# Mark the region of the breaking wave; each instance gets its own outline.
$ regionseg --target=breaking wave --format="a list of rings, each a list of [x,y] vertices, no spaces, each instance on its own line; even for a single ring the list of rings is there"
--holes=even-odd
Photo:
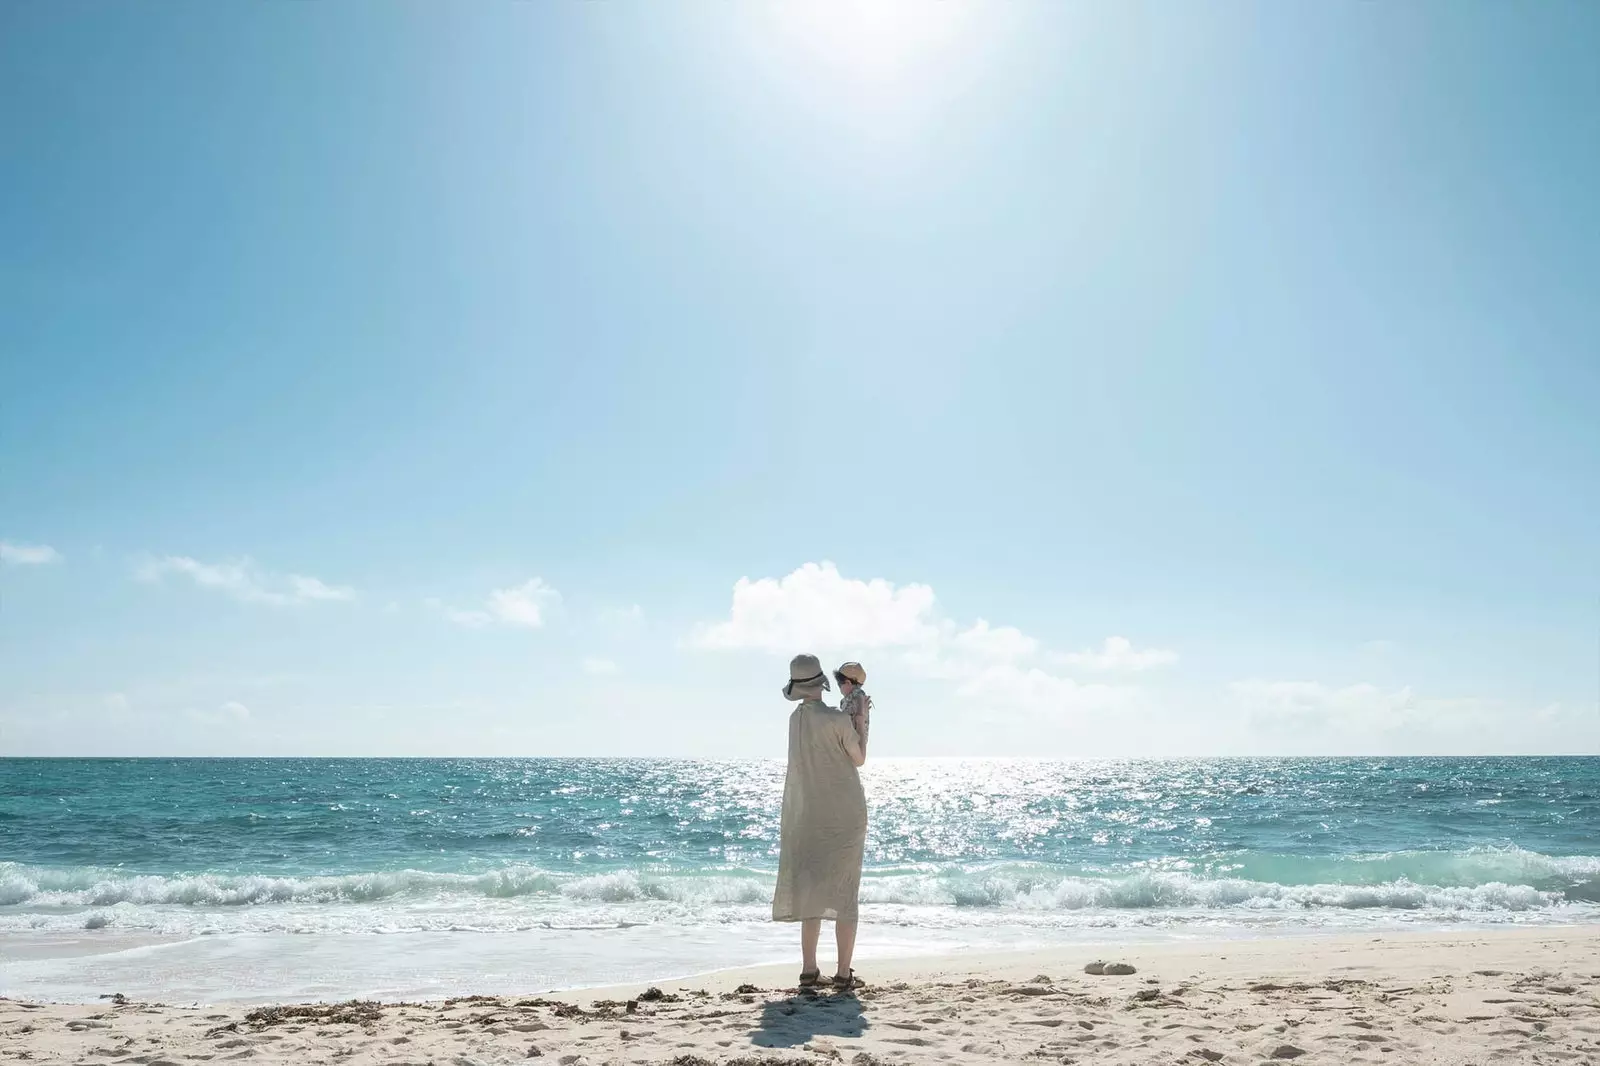
[[[1076,869],[1022,863],[939,867],[930,865],[866,871],[862,884],[863,904],[917,908],[991,909],[1016,912],[1099,911],[1426,910],[1473,913],[1534,911],[1600,901],[1600,856],[1555,857],[1518,849],[1474,849],[1457,852],[1408,852],[1321,859],[1293,856],[1217,856],[1205,862],[1178,861],[1102,869]],[[116,907],[213,909],[361,905],[470,909],[474,904],[596,906],[648,903],[671,905],[680,912],[764,906],[771,898],[772,873],[751,869],[636,870],[575,874],[516,864],[476,874],[409,870],[297,876],[239,873],[141,874],[98,867],[53,867],[0,863],[0,905],[34,913]]]

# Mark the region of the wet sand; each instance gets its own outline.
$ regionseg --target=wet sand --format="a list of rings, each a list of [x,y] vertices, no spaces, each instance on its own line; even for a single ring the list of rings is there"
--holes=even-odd
[[[1075,948],[992,956],[949,956],[873,964],[868,987],[855,994],[796,993],[793,967],[731,971],[663,984],[514,997],[471,997],[434,1003],[212,1008],[109,1001],[93,1006],[0,1002],[0,1061],[137,1063],[143,1066],[208,1062],[472,1065],[543,1059],[566,1066],[796,1062],[874,1064],[1033,1062],[1128,1064],[1197,1063],[1600,1063],[1600,928],[1564,927],[1525,930],[1133,945],[1106,953]],[[1133,974],[1085,974],[1095,958],[1132,967]]]

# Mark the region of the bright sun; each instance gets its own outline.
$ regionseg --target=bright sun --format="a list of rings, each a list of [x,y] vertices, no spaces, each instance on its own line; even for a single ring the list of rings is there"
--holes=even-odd
[[[782,31],[823,61],[845,69],[857,76],[871,80],[896,78],[919,60],[927,58],[956,39],[965,8],[958,0],[779,0],[772,9]]]

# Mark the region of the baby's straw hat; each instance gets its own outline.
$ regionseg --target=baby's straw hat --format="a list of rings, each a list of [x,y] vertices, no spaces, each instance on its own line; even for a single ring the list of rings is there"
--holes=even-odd
[[[857,662],[851,661],[843,664],[835,670],[834,677],[842,683],[845,680],[849,680],[860,686],[865,684],[867,674],[863,666]]]

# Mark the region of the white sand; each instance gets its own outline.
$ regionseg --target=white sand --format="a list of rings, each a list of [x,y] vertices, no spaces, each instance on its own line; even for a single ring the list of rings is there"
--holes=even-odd
[[[138,1063],[142,1066],[215,1062],[487,1065],[535,1057],[562,1064],[845,1063],[1206,1063],[1600,1063],[1600,928],[1568,927],[1536,930],[1136,945],[1108,956],[1138,968],[1134,976],[1088,976],[1082,949],[1059,949],[1019,955],[928,958],[874,966],[860,995],[797,995],[787,990],[795,968],[734,971],[669,984],[663,999],[637,999],[644,988],[603,989],[561,996],[478,998],[440,1003],[267,1011],[143,1005],[66,1006],[0,1001],[0,1061]]]

